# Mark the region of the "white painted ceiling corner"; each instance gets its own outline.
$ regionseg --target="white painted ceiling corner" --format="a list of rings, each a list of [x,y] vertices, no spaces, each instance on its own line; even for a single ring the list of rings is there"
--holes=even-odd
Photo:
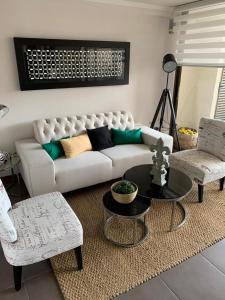
[[[152,15],[165,17],[170,18],[173,14],[174,8],[163,5],[153,4],[136,0],[135,1],[133,0],[132,1],[128,0],[84,0],[87,2],[97,3],[110,5],[114,5],[126,7],[141,9],[143,9],[147,12]]]

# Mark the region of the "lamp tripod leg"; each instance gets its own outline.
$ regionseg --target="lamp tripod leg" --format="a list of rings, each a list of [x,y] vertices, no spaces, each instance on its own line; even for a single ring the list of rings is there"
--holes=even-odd
[[[166,94],[165,94],[163,103],[162,104],[161,113],[159,125],[159,131],[161,131],[163,124],[165,110],[166,104]]]
[[[175,113],[173,105],[170,94],[169,90],[167,89],[166,93],[168,97],[169,101],[169,103],[171,111],[172,125],[173,131],[175,131],[176,138],[179,152],[181,150],[179,141],[177,128],[176,119]]]
[[[163,91],[159,102],[154,116],[153,119],[153,120],[150,127],[154,129],[155,123],[156,121],[161,108],[162,107],[164,102],[165,102],[166,97],[165,96],[166,90],[164,89]]]

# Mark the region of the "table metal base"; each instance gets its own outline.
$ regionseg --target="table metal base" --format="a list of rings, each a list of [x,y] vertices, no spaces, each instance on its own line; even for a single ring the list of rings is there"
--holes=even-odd
[[[181,202],[177,201],[173,201],[172,204],[173,205],[172,210],[171,219],[170,228],[169,232],[174,231],[178,229],[185,224],[188,218],[188,214],[187,210],[183,204]],[[182,211],[183,215],[183,219],[182,220],[178,225],[174,225],[175,211],[177,206],[179,206]]]
[[[118,246],[125,247],[132,247],[140,244],[143,243],[148,236],[149,232],[149,230],[146,224],[145,220],[145,216],[144,215],[144,220],[133,218],[132,219],[134,223],[133,236],[133,242],[129,243],[124,243],[116,241],[109,237],[108,232],[108,228],[114,219],[120,218],[120,216],[113,215],[111,216],[105,220],[104,225],[104,234],[107,240]],[[137,226],[138,222],[143,228],[143,234],[141,238],[137,240],[136,238],[136,234]],[[125,218],[124,216],[120,219],[127,219],[131,220],[131,218]]]

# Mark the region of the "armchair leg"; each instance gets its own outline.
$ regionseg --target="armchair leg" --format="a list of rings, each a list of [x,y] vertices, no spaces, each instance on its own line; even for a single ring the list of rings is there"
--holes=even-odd
[[[82,270],[83,269],[82,254],[81,250],[81,246],[78,247],[74,249],[75,251],[75,255],[77,260],[78,266],[78,270]]]
[[[224,187],[225,177],[224,177],[220,179],[220,191],[223,191]]]
[[[203,200],[204,186],[199,184],[198,185],[198,198],[200,204],[201,202],[202,204]]]
[[[21,289],[21,284],[22,270],[22,266],[13,266],[14,280],[15,290],[18,291]]]

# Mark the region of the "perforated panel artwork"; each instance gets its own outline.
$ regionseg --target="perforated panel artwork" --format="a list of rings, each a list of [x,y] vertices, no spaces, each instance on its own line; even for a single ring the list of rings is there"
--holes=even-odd
[[[35,89],[75,87],[101,85],[129,84],[129,62],[130,44],[127,42],[110,42],[88,41],[52,40],[40,39],[14,38],[20,84],[21,90]]]

